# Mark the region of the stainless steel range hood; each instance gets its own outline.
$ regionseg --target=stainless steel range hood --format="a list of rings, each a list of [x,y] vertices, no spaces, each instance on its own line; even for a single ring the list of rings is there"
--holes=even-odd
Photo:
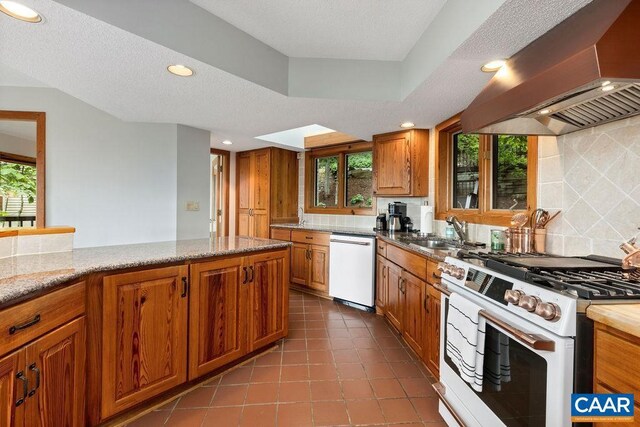
[[[640,0],[595,0],[510,58],[507,63],[492,79],[461,116],[463,132],[546,135],[560,135],[640,114]]]

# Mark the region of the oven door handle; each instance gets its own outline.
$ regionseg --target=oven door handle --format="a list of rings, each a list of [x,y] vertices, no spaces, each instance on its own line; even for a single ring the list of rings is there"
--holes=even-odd
[[[525,345],[536,350],[542,350],[551,352],[555,352],[555,342],[539,335],[528,333],[509,324],[482,308],[478,314],[487,320],[503,329],[514,337],[516,340]],[[433,284],[434,288],[447,296],[451,296],[451,291],[445,287],[439,284]]]

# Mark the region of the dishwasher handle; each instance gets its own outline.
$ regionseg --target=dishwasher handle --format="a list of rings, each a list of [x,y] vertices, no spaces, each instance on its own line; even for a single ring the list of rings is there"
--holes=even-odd
[[[356,245],[365,246],[370,246],[371,244],[370,242],[354,241],[338,239],[331,239],[330,242],[333,243],[340,243]]]

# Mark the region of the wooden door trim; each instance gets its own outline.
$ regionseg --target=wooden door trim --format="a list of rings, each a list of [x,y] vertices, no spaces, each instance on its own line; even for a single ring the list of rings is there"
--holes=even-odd
[[[15,111],[0,110],[0,120],[32,121],[36,122],[36,181],[36,228],[44,228],[46,223],[46,211],[45,207],[46,191],[46,112]]]
[[[222,196],[224,203],[224,218],[223,222],[224,226],[224,233],[218,235],[221,236],[229,236],[230,198],[230,164],[231,152],[229,151],[212,148],[210,150],[210,154],[220,155],[223,159],[223,196]]]

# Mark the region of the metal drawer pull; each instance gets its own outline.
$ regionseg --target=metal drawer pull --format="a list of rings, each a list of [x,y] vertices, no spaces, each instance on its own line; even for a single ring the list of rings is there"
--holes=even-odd
[[[370,246],[371,243],[369,242],[359,242],[346,240],[336,239],[331,239],[330,242],[340,243],[357,245],[364,246]]]
[[[188,282],[186,277],[182,277],[183,290],[181,296],[183,298],[187,296],[188,290]]]
[[[33,396],[36,392],[40,385],[40,371],[37,367],[35,363],[34,363],[29,366],[30,370],[36,373],[36,382],[35,386],[28,394],[29,397]]]
[[[441,280],[442,277],[441,276],[436,274],[437,273],[432,273],[432,277],[437,280]]]
[[[253,282],[254,280],[255,275],[254,268],[253,266],[249,266],[249,271],[250,269],[251,275],[249,281],[249,282]]]
[[[311,236],[305,236],[305,239],[311,240],[314,238]]]
[[[445,386],[439,382],[432,385],[433,388],[438,396],[439,399],[444,405],[451,414],[457,423],[462,427],[466,427],[466,425],[462,419],[457,413],[449,402],[445,399],[446,390]]]
[[[15,404],[17,406],[15,407],[22,405],[28,395],[28,380],[23,371],[21,371],[16,374],[17,379],[22,381],[23,383],[23,393],[21,398],[17,400]]]
[[[31,320],[25,323],[18,325],[11,326],[9,329],[9,334],[12,335],[16,333],[17,331],[21,330],[26,329],[38,323],[41,319],[40,314],[36,314],[34,318]]]
[[[487,320],[495,324],[514,336],[516,340],[525,345],[536,350],[543,350],[552,352],[555,351],[555,342],[538,335],[528,333],[517,328],[509,324],[483,309],[482,308],[478,314]],[[438,290],[447,296],[451,296],[451,291],[441,285],[433,284],[434,288]]]
[[[243,279],[242,284],[246,284],[248,280],[248,272],[247,267],[243,267],[243,271],[244,275]]]

